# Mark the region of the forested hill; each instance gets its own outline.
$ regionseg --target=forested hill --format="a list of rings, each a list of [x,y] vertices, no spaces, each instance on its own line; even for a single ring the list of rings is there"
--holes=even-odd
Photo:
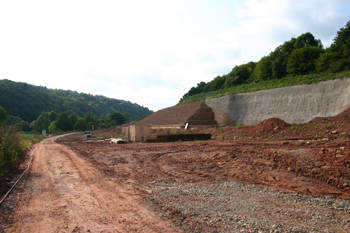
[[[266,89],[267,86],[274,87],[288,86],[292,83],[298,84],[298,80],[300,76],[315,75],[327,75],[331,73],[337,73],[350,70],[350,20],[346,25],[337,32],[330,47],[325,49],[322,44],[321,40],[315,38],[312,33],[308,32],[303,34],[296,38],[294,37],[277,47],[270,54],[263,57],[257,62],[251,62],[244,64],[235,66],[229,73],[215,78],[207,83],[203,82],[198,83],[196,87],[193,87],[181,97],[180,103],[195,101],[205,98],[212,98],[218,95],[234,94],[238,92],[246,92]],[[301,83],[304,84],[304,77]],[[272,83],[277,85],[270,85]]]
[[[113,99],[98,95],[92,95],[83,93],[79,93],[75,91],[65,90],[49,89],[45,87],[31,85],[26,83],[9,81],[11,80],[0,80],[0,106],[4,107],[10,115],[21,117],[24,121],[31,122],[37,119],[38,117],[43,111],[48,112],[53,111],[57,113],[61,112],[65,112],[69,115],[74,113],[78,116],[84,116],[88,111],[93,115],[100,116],[110,114],[116,111],[123,113],[129,113],[132,120],[135,120],[153,113],[154,112],[147,108],[128,101]]]

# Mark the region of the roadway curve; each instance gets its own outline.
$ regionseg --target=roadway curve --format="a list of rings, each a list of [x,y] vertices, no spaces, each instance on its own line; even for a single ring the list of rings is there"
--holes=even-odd
[[[25,187],[25,191],[22,195],[13,216],[13,224],[6,229],[7,232],[181,232],[169,222],[163,220],[143,206],[141,197],[133,187],[115,182],[113,177],[108,177],[95,168],[88,162],[80,158],[72,151],[63,145],[54,142],[58,137],[45,139],[33,147],[34,158]]]

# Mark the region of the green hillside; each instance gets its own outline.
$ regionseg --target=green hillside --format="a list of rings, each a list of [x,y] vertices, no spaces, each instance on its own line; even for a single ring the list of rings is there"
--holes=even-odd
[[[309,32],[303,34],[296,38],[294,37],[277,47],[268,55],[263,57],[257,62],[251,62],[234,67],[229,73],[224,75],[215,77],[212,81],[206,82],[201,82],[184,94],[179,103],[184,103],[196,101],[208,98],[218,97],[224,95],[261,90],[294,85],[323,81],[331,79],[349,77],[350,63],[350,20],[346,25],[338,31],[330,47],[325,49],[322,44],[321,40],[317,39]]]
[[[26,83],[9,81],[11,80],[0,80],[0,106],[4,107],[10,115],[21,117],[24,121],[31,122],[37,119],[43,111],[48,112],[53,111],[57,113],[66,112],[68,115],[73,114],[82,117],[89,111],[92,115],[101,116],[107,115],[117,111],[121,113],[129,113],[132,120],[135,120],[153,113],[154,112],[147,108],[128,101],[113,99],[98,95],[92,95],[83,93],[79,93],[75,91],[65,90],[49,89],[45,87],[31,85]]]

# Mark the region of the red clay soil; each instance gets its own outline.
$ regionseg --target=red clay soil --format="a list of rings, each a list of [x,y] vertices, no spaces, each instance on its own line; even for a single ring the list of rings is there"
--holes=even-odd
[[[246,135],[250,135],[252,137],[258,137],[261,135],[270,134],[268,133],[275,132],[285,130],[285,129],[290,127],[291,125],[287,123],[280,119],[276,118],[271,118],[266,120],[256,125],[250,126],[246,126],[245,129],[245,133]]]
[[[98,142],[86,143],[84,134],[75,134],[62,137],[56,140],[60,145],[49,139],[36,146],[36,157],[27,182],[23,189],[19,203],[12,215],[9,209],[0,209],[4,214],[0,220],[4,227],[4,232],[20,232],[26,229],[32,232],[102,232],[235,232],[239,230],[225,230],[238,226],[245,227],[243,219],[252,219],[256,222],[264,220],[260,225],[249,224],[252,230],[247,229],[242,232],[258,232],[259,228],[266,232],[273,232],[275,220],[276,208],[283,208],[282,213],[288,213],[301,198],[291,203],[287,201],[294,197],[289,191],[309,195],[326,195],[350,201],[350,140],[275,141],[243,140],[219,140],[147,144],[143,143],[117,144]],[[208,196],[194,193],[189,196],[190,188],[181,188],[181,184],[202,187],[201,192],[220,190],[220,181],[223,185],[248,184],[280,190],[284,196],[272,200],[276,203],[270,205],[272,193],[262,200],[244,200],[236,210],[229,212],[227,218],[243,220],[235,222],[225,219],[225,208],[238,202],[229,200],[233,194],[222,196],[225,189],[214,195]],[[335,216],[343,225],[335,223],[329,228],[330,232],[347,232],[338,230],[334,231],[335,227],[346,228],[350,217],[346,211],[334,212],[334,207],[326,208],[320,217]],[[206,215],[192,215],[193,211],[201,212],[203,207],[213,201],[225,206],[218,214],[215,209],[209,210],[211,224],[207,225]],[[309,219],[286,215],[289,221],[296,222],[294,226],[306,226]],[[257,192],[247,187],[243,198],[268,194],[270,189]],[[180,202],[185,198],[198,202],[197,211]],[[314,210],[309,201],[300,207],[303,213],[310,213]],[[269,213],[255,217],[259,206]],[[305,229],[319,231],[317,217],[313,226]],[[160,197],[165,192],[175,192],[170,196]],[[331,205],[335,201],[324,198],[317,201],[324,200]],[[291,232],[291,228],[284,226],[284,232]],[[146,203],[151,204],[156,209],[148,208]],[[253,209],[245,209],[250,203]],[[218,184],[216,188],[212,189],[213,184]],[[211,128],[219,131],[222,128]]]
[[[221,175],[229,180],[269,186],[275,188],[283,190],[290,190],[305,194],[311,194],[315,195],[326,194],[349,200],[350,188],[350,148],[349,146],[350,124],[342,122],[326,123],[315,123],[297,124],[291,125],[277,118],[272,118],[253,126],[230,127],[232,126],[222,127],[194,126],[187,130],[179,130],[178,133],[211,133],[213,141],[206,145],[211,145],[212,150],[224,150],[227,155],[232,154],[242,153],[240,161],[244,163],[240,168],[238,164],[234,169],[225,170]],[[284,174],[277,175],[277,180],[280,185],[275,185],[272,176],[262,175],[264,169],[259,165],[268,163],[264,159],[268,160],[271,166],[267,170],[271,169],[275,172]],[[302,179],[311,179],[304,189],[291,183],[291,177],[287,178],[290,173],[294,174],[297,183]],[[197,148],[195,154],[206,154],[206,149]],[[231,145],[225,149],[222,148],[224,140]],[[202,166],[212,169],[213,167],[207,164]],[[280,139],[281,142],[265,141]],[[227,162],[231,161],[228,155],[225,160]],[[184,149],[192,152],[193,148]],[[209,180],[215,178],[211,175]],[[163,133],[169,133],[165,129]],[[266,162],[260,162],[261,158]],[[260,167],[263,171],[259,171]],[[197,164],[201,162],[196,161]],[[324,184],[326,188],[322,187]]]
[[[41,179],[46,183],[48,175],[38,175],[45,166],[53,181],[49,184],[58,191],[51,196],[59,195],[70,196],[67,200],[74,208],[72,212],[67,208],[67,204],[61,201],[54,207],[55,201],[48,206],[53,205],[52,215],[47,216],[53,225],[62,226],[54,219],[63,220],[57,214],[63,215],[70,233],[75,229],[75,221],[79,222],[80,232],[91,230],[121,230],[118,232],[142,232],[142,224],[153,232],[164,232],[164,228],[175,229],[179,227],[186,232],[239,232],[235,230],[227,231],[218,231],[202,227],[206,224],[205,216],[198,215],[197,222],[191,222],[194,218],[184,217],[191,210],[181,211],[177,201],[168,197],[154,203],[160,211],[171,210],[164,219],[144,208],[142,198],[152,197],[151,201],[159,198],[151,193],[163,192],[152,188],[162,184],[176,184],[176,191],[180,184],[188,184],[206,187],[218,182],[235,182],[267,187],[284,192],[295,192],[300,194],[330,196],[343,200],[350,200],[350,124],[347,115],[350,109],[326,121],[311,121],[310,123],[290,125],[279,119],[272,118],[253,126],[222,127],[200,126],[192,125],[189,129],[178,131],[178,133],[212,133],[212,140],[204,141],[145,144],[140,142],[120,145],[103,142],[85,143],[83,134],[74,134],[57,139],[61,146],[51,140],[41,144],[42,150],[38,150],[45,159],[35,160],[37,164],[31,179]],[[202,106],[198,103],[174,106],[166,111],[158,111],[153,117],[145,118],[141,124],[177,124],[194,115]],[[31,223],[24,218],[32,217],[31,213],[25,215],[23,211],[31,211],[22,204],[17,211],[14,219],[6,220],[8,232],[15,232]],[[119,133],[121,129],[96,131],[97,136],[106,138]],[[294,208],[285,205],[291,196],[284,196],[285,199],[276,200],[279,206],[285,206],[283,214]],[[109,229],[104,220],[87,214],[92,211],[96,211],[113,224]],[[95,202],[87,203],[82,207],[78,201],[91,200],[79,197],[89,194],[89,198],[102,197]],[[201,201],[199,205],[208,200],[208,196],[199,197],[195,193],[192,197],[193,201]],[[189,189],[183,189],[174,195],[188,198]],[[256,211],[250,210],[239,215],[250,219]],[[343,223],[347,225],[350,220],[348,213],[342,212]],[[320,221],[316,221],[314,227],[300,232],[321,231],[317,226]],[[84,182],[91,188],[89,192],[77,189],[84,186]],[[29,197],[26,199],[32,208],[39,208],[37,203],[31,202]],[[112,207],[116,209],[120,208],[125,216],[120,217],[118,211],[109,211]],[[272,225],[261,232],[276,232]],[[305,216],[304,220],[298,217],[298,221],[305,225],[309,222]],[[27,189],[36,191],[35,186],[40,184],[35,182]],[[256,219],[268,218],[275,210]],[[62,192],[61,188],[68,188],[75,193]],[[36,220],[49,227],[39,215]],[[327,232],[348,232],[333,228]],[[219,217],[217,228],[226,220]],[[254,203],[254,208],[261,206],[265,201]],[[313,209],[303,209],[301,213],[308,213]],[[175,186],[162,190],[169,191],[175,190]],[[123,204],[123,198],[129,201],[127,206]],[[44,147],[49,148],[49,153],[44,153]],[[240,226],[243,220],[233,223]],[[75,218],[74,210],[78,213],[79,218]],[[174,220],[177,213],[181,220]],[[122,189],[122,197],[116,194]],[[55,187],[62,182],[63,187]],[[270,208],[268,204],[261,209]],[[32,227],[38,227],[34,221]],[[288,228],[283,232],[292,232]],[[148,224],[151,219],[155,224]],[[225,205],[235,203],[228,201]],[[83,227],[84,223],[91,228]],[[266,221],[274,222],[274,218]],[[126,220],[127,226],[121,222]],[[47,186],[40,188],[45,191]],[[181,231],[168,230],[176,233]],[[51,156],[51,152],[58,156]],[[36,198],[38,203],[42,199]],[[12,212],[8,209],[8,216]],[[229,216],[232,220],[236,216]],[[259,232],[246,230],[245,232]],[[230,196],[222,201],[224,203]]]
[[[68,145],[78,154],[84,157],[110,175],[119,177],[119,182],[123,183],[129,179],[136,180],[142,183],[157,180],[165,181],[182,179],[186,182],[211,182],[219,179],[260,185],[286,191],[294,191],[302,194],[321,195],[329,195],[343,199],[350,200],[350,144],[348,140],[334,140],[292,141],[277,141],[273,142],[263,141],[215,141],[147,144],[129,144],[117,146],[109,143],[79,143],[67,141]]]
[[[86,143],[83,134],[68,135],[57,140],[61,145],[47,140],[36,147],[37,153],[27,183],[17,192],[20,197],[13,201],[10,197],[7,205],[1,207],[0,232],[20,232],[24,229],[29,229],[33,232],[85,232],[146,232],[186,232],[240,232],[236,230],[214,230],[225,228],[232,229],[236,226],[245,227],[243,220],[234,222],[225,219],[252,219],[256,222],[263,220],[267,222],[249,226],[255,231],[246,230],[242,232],[258,232],[259,227],[265,232],[273,232],[275,220],[272,216],[278,208],[283,207],[282,214],[292,210],[299,199],[292,203],[286,204],[294,196],[288,192],[318,196],[327,203],[336,203],[323,195],[335,197],[341,200],[350,200],[350,142],[348,138],[336,140],[291,140],[279,141],[255,140],[255,131],[262,132],[261,137],[270,138],[272,127],[287,127],[277,132],[287,135],[311,133],[316,124],[294,125],[288,127],[281,121],[272,119],[253,127],[199,127],[187,131],[210,131],[217,140],[203,141],[145,144],[144,143],[116,144],[101,142]],[[200,196],[196,193],[189,195],[189,188],[181,188],[184,184],[202,188],[201,192],[220,190],[219,187],[212,189],[213,184],[222,182],[226,185],[245,184],[281,190],[284,196],[275,200],[275,205],[265,204],[272,201],[268,198],[245,201],[225,218],[216,215],[217,211],[205,209],[210,212],[210,224],[206,225],[208,216],[199,214],[191,218],[193,211],[201,212],[201,208],[214,201],[226,207],[219,212],[224,214],[226,208],[240,200],[228,202],[232,195],[222,196],[225,189],[212,196]],[[345,211],[334,213],[333,207],[326,208],[320,217],[335,216],[342,224],[333,223],[328,232],[347,232],[336,228],[346,229],[350,217]],[[295,226],[306,226],[310,222],[303,218],[296,219],[288,214],[288,221],[296,221]],[[180,202],[186,198],[198,202],[198,211]],[[341,132],[350,128],[350,124],[337,123],[331,128]],[[261,194],[245,189],[246,194],[240,198],[265,195],[271,191],[265,190]],[[303,213],[310,213],[314,210],[309,201],[301,207]],[[257,205],[269,213],[253,218]],[[317,220],[305,232],[320,231]],[[225,140],[234,137],[238,134],[240,140]],[[292,232],[291,228],[285,227],[283,232]],[[236,209],[249,207],[248,203],[252,203],[252,209]],[[328,136],[324,132],[318,131],[319,135]],[[320,124],[321,129],[329,124]],[[146,202],[154,206],[148,208]]]
[[[331,122],[346,123],[350,123],[350,108],[346,110],[335,116],[331,117],[319,117],[315,118],[308,123],[314,123]]]

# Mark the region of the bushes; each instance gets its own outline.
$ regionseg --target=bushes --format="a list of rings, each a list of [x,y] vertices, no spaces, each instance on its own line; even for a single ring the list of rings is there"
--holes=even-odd
[[[342,58],[344,59],[340,59],[337,61],[333,62],[330,66],[330,68],[331,72],[335,73],[338,72],[350,70],[350,59],[348,58]]]
[[[19,155],[20,155],[24,152],[23,151],[21,143],[21,139],[20,135],[16,134],[15,128],[11,126],[6,126],[8,127],[0,127],[0,178],[4,176],[5,174],[11,170],[11,169],[15,164]]]
[[[288,59],[287,70],[287,72],[293,76],[300,75],[304,75],[308,74],[315,73],[316,69],[316,62],[318,58],[319,58],[323,51],[322,49],[318,47],[309,46],[303,48],[294,50],[291,54]]]

